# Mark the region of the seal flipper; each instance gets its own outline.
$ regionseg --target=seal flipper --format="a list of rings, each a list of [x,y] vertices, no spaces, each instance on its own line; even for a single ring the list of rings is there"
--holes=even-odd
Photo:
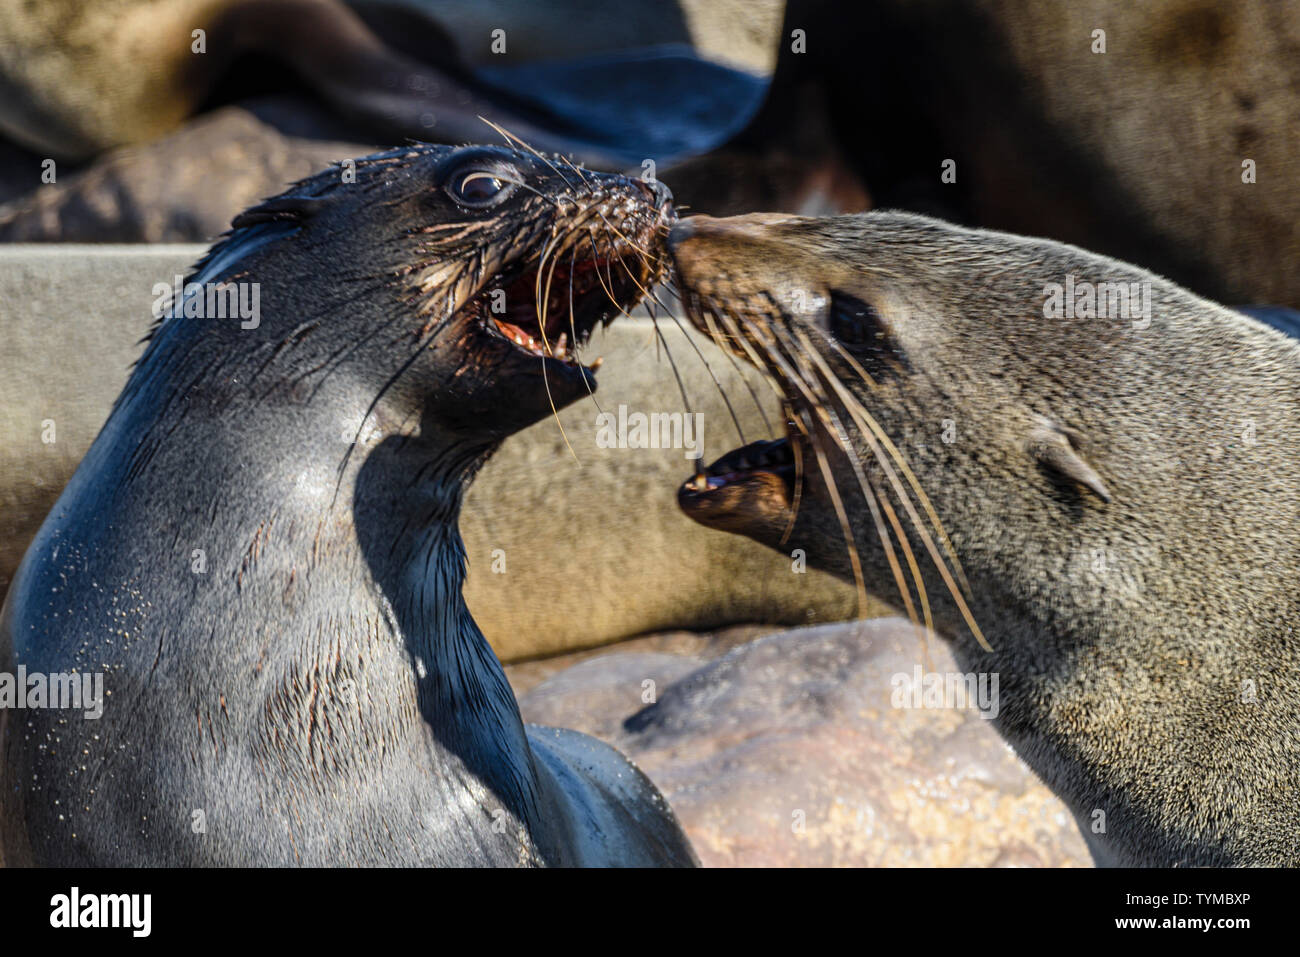
[[[697,857],[673,812],[656,786],[629,758],[602,741],[571,730],[528,724],[524,727],[539,772],[568,798],[553,809],[564,821],[574,859],[563,862],[568,866],[700,866]]]
[[[1037,422],[1029,434],[1028,451],[1040,464],[1071,480],[1087,487],[1106,503],[1112,502],[1112,496],[1102,479],[1077,450],[1082,443],[1082,436],[1078,432],[1041,417],[1037,417]]]

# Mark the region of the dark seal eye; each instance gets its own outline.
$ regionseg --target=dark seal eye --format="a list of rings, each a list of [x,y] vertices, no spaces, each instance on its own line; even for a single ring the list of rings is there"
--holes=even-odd
[[[873,376],[883,376],[902,369],[910,369],[910,363],[900,343],[896,340],[888,323],[872,305],[855,297],[836,291],[832,291],[827,324],[829,334]]]
[[[499,174],[488,170],[470,170],[455,174],[448,183],[449,192],[456,201],[466,205],[479,207],[492,205],[505,197],[510,191],[508,181],[502,179]]]
[[[832,294],[829,318],[829,331],[836,340],[853,352],[869,351],[881,344],[885,336],[885,327],[876,311],[871,305],[860,300],[837,292]]]

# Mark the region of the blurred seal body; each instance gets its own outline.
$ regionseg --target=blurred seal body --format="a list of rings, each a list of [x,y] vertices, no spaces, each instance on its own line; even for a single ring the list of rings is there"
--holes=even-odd
[[[30,674],[103,673],[106,696],[98,721],[61,709],[0,710],[3,851],[7,863],[52,865],[689,864],[693,855],[671,812],[650,782],[614,749],[577,733],[522,725],[510,686],[460,597],[465,562],[457,522],[464,487],[503,438],[589,392],[594,379],[574,353],[593,327],[633,302],[659,266],[646,250],[667,215],[667,196],[620,177],[565,171],[538,157],[497,148],[417,146],[361,159],[354,183],[329,170],[244,213],[189,277],[195,288],[162,320],[108,421],[28,551],[0,616],[0,670]],[[260,289],[257,320],[193,314],[206,290]],[[555,278],[539,295],[538,275]]]
[[[523,97],[477,83],[461,61],[455,40],[430,15],[427,3],[410,2],[348,4],[340,0],[109,0],[93,4],[62,0],[31,4],[0,0],[5,22],[0,29],[0,132],[41,155],[80,163],[108,149],[151,141],[174,129],[225,90],[259,89],[285,83],[287,73],[344,119],[385,141],[413,138],[460,142],[482,139],[487,129],[480,116],[497,122],[540,149],[563,149],[599,163],[610,159],[590,145],[590,132]]]

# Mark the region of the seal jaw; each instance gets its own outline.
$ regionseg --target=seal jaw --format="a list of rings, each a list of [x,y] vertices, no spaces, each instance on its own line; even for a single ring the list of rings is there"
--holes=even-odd
[[[733,450],[705,467],[679,487],[677,494],[678,505],[687,516],[704,525],[722,530],[745,533],[760,525],[770,525],[787,522],[792,508],[798,476],[798,459],[791,437],[758,441]]]

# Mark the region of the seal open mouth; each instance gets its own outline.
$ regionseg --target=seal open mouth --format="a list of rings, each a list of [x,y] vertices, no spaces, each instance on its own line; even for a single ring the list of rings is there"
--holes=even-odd
[[[477,313],[481,325],[492,335],[506,340],[524,353],[557,361],[571,368],[579,367],[577,352],[589,339],[597,325],[608,325],[623,309],[622,303],[635,303],[641,291],[632,277],[640,265],[627,262],[616,254],[608,258],[573,259],[546,269],[538,283],[540,267],[529,268],[500,287],[504,308],[493,310],[493,299],[498,290],[487,290],[469,304]],[[592,365],[583,367],[595,372],[601,363],[598,358]]]
[[[793,448],[788,438],[756,441],[727,453],[686,481],[679,490],[679,499],[693,499],[757,477],[760,473],[777,477],[785,483],[788,493],[793,494],[796,470],[796,462]]]
[[[728,452],[679,486],[676,499],[684,513],[709,527],[749,534],[757,523],[783,528],[788,521],[800,478],[800,455],[794,441],[788,433],[786,438],[756,441]]]

